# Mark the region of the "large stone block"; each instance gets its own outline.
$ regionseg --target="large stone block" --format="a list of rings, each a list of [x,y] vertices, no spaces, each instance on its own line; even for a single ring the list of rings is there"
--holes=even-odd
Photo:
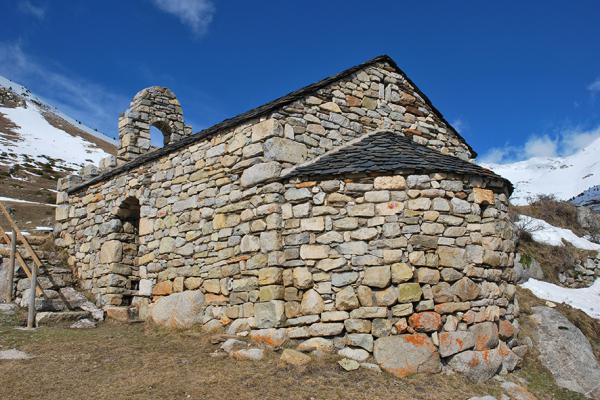
[[[274,137],[267,140],[264,144],[264,153],[266,158],[273,160],[293,163],[298,164],[304,162],[307,156],[307,148],[304,144],[289,139],[277,137]]]
[[[252,126],[252,141],[255,142],[261,141],[274,136],[283,136],[283,129],[280,123],[275,119],[271,118],[260,122]]]
[[[201,292],[197,291],[186,291],[179,293],[172,294],[168,296],[160,298],[156,303],[150,305],[150,317],[153,322],[162,326],[177,329],[186,329],[201,322],[202,316],[205,306],[204,296]]]
[[[265,181],[279,177],[281,170],[281,166],[278,162],[272,161],[268,162],[256,164],[244,170],[240,179],[240,183],[243,187],[247,187],[252,186]]]
[[[284,301],[277,300],[273,300],[268,302],[262,302],[254,304],[255,322],[257,328],[270,328],[278,326],[285,321],[285,316]]]
[[[439,355],[434,345],[427,335],[423,334],[414,334],[410,335],[388,336],[377,339],[374,344],[374,357],[376,361],[382,369],[400,378],[419,373],[437,373],[441,371],[441,364]]]
[[[365,269],[362,284],[372,287],[380,288],[384,288],[388,286],[390,282],[391,278],[390,266],[379,266],[377,267],[368,267]]]
[[[115,240],[110,240],[103,243],[101,247],[100,254],[100,262],[104,264],[113,263],[117,263],[122,260],[123,252],[123,246],[122,242]]]

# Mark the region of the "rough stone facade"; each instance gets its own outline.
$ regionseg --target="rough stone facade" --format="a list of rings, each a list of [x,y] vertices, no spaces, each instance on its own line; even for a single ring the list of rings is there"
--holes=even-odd
[[[427,370],[439,370],[440,360],[459,353],[470,360],[492,350],[502,362],[510,350],[499,338],[509,343],[518,327],[513,320],[518,313],[512,281],[515,237],[506,212],[510,184],[487,171],[456,173],[447,167],[460,162],[469,171],[473,151],[388,57],[380,57],[256,109],[138,158],[131,158],[146,148],[145,138],[132,141],[123,134],[119,157],[129,163],[95,172],[101,174],[85,182],[76,176],[60,181],[56,219],[56,243],[67,250],[70,264],[84,288],[92,292],[100,306],[134,306],[142,319],[152,312],[152,303],[186,290],[203,293],[203,313],[194,321],[210,329],[243,326],[256,331],[253,336],[297,340],[329,337],[342,353],[365,360],[372,351],[383,368],[400,375]],[[398,165],[397,170],[377,173],[340,170],[336,176],[297,176],[294,168],[324,158],[382,129],[427,151],[438,163],[424,172]],[[398,340],[426,355],[421,368],[397,365],[386,350]],[[376,148],[363,153],[377,153]]]

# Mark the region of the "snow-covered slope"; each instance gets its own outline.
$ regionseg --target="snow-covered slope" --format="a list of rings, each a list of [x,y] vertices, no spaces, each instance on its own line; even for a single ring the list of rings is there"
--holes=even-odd
[[[0,163],[7,166],[27,163],[33,160],[43,164],[50,161],[54,169],[70,168],[77,169],[87,163],[96,163],[102,158],[114,151],[114,141],[73,119],[51,106],[45,103],[22,86],[5,78],[0,77],[0,89],[6,94],[6,88],[16,95],[18,103],[0,104],[0,152],[2,156]]]
[[[528,198],[541,194],[555,195],[558,199],[568,200],[580,194],[595,185],[600,185],[600,138],[574,154],[566,157],[534,158],[519,162],[503,164],[481,164],[508,179],[514,184],[515,190],[511,198],[513,204],[526,204]]]
[[[114,141],[63,113],[40,98],[21,85],[0,76],[0,201],[15,210],[17,222],[22,229],[33,229],[37,226],[51,226],[53,221],[57,179],[78,170],[85,164],[90,163],[97,164],[100,159],[117,152]]]

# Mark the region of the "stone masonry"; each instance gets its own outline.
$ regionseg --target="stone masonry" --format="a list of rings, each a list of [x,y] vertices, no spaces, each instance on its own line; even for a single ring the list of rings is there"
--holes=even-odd
[[[200,293],[203,304],[192,321],[211,329],[241,327],[253,331],[250,337],[277,338],[278,345],[322,337],[346,357],[364,361],[372,355],[382,368],[401,377],[418,372],[439,372],[443,361],[459,371],[466,365],[476,365],[477,377],[514,368],[518,309],[514,296],[513,265],[516,238],[507,214],[511,183],[469,162],[476,154],[390,58],[384,55],[190,136],[178,116],[170,130],[160,125],[170,145],[147,153],[146,131],[166,99],[182,113],[174,96],[149,98],[137,95],[129,112],[120,119],[121,135],[120,164],[106,163],[93,176],[69,177],[60,181],[56,219],[56,244],[66,249],[70,265],[83,287],[94,295],[98,306],[134,307],[141,318],[149,318],[170,299],[186,292]],[[138,117],[135,104],[139,97],[148,100]],[[176,317],[175,327],[190,326]]]

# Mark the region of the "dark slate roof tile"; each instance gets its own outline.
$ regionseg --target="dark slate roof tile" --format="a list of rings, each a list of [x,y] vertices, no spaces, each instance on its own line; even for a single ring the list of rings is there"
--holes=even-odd
[[[513,185],[506,179],[485,168],[478,165],[418,144],[409,138],[389,131],[383,131],[371,134],[341,148],[332,151],[311,162],[295,167],[286,174],[283,178],[337,176],[347,174],[382,173],[408,170],[426,173],[439,172],[447,172],[465,175],[471,175],[492,178],[503,181],[512,194]]]

